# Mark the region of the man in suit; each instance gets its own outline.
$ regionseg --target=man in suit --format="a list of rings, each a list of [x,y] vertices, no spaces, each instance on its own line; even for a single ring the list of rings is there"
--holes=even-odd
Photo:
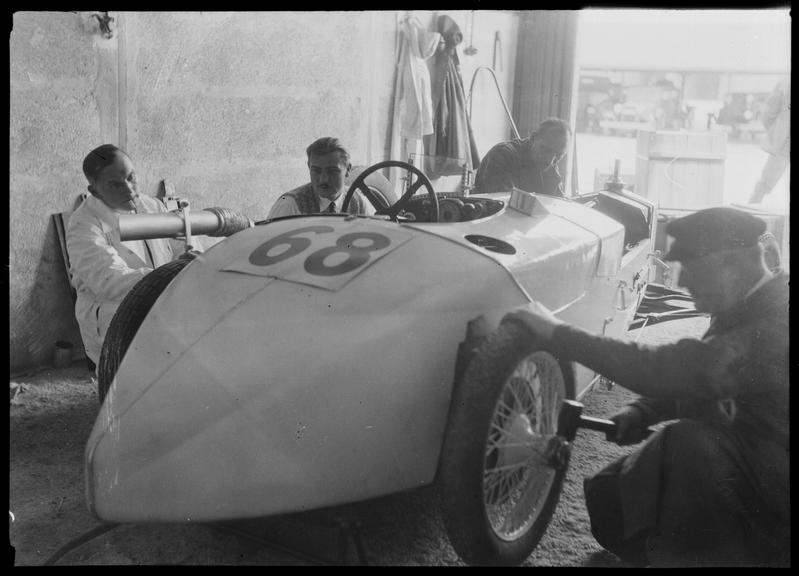
[[[310,182],[281,195],[273,205],[268,215],[268,219],[288,216],[329,212],[341,212],[346,189],[345,182],[352,169],[349,152],[337,138],[324,137],[315,141],[306,149],[310,178]],[[352,214],[374,214],[374,207],[357,191],[353,196],[347,211]]]

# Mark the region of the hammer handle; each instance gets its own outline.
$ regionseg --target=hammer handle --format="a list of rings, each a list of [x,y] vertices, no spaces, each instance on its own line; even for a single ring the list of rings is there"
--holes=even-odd
[[[616,427],[616,423],[608,419],[604,419],[581,415],[579,421],[579,427],[607,433],[615,433]]]
[[[581,415],[579,421],[579,428],[585,428],[606,433],[609,438],[615,437],[616,427],[616,423],[610,420]],[[645,432],[647,437],[655,431],[648,427]]]

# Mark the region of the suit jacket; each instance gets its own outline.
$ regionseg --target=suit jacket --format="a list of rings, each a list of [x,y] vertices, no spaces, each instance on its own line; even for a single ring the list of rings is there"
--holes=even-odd
[[[320,204],[319,199],[310,182],[306,184],[291,190],[281,195],[272,207],[267,219],[288,215],[301,214],[315,214],[320,212]],[[360,192],[356,190],[352,198],[348,207],[348,213],[353,214],[368,214],[371,212],[367,208],[367,201],[362,196]],[[282,202],[285,198],[289,198],[293,199],[296,206],[296,212],[285,213]]]

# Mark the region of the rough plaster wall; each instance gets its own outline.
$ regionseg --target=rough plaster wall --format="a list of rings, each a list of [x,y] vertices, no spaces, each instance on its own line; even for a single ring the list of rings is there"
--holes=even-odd
[[[18,12],[13,15],[13,28],[10,34],[10,134],[9,215],[9,310],[10,364],[12,370],[50,363],[55,340],[69,340],[79,349],[80,340],[55,229],[50,219],[50,214],[69,210],[76,196],[86,188],[80,169],[88,145],[115,137],[116,115],[116,42],[103,40],[84,25],[77,14],[46,12]]]
[[[396,57],[398,11],[349,12],[136,12],[112,13],[118,26],[115,38],[103,40],[84,13],[15,12],[10,42],[10,358],[12,371],[51,363],[55,339],[81,344],[50,214],[70,210],[76,195],[86,189],[80,167],[85,153],[102,142],[124,146],[133,157],[144,193],[155,194],[164,177],[196,208],[225,205],[260,220],[280,193],[308,181],[305,147],[319,135],[338,135],[350,148],[354,164],[370,165],[388,158]],[[512,92],[510,71],[514,69],[516,15],[490,12],[476,16],[474,41],[479,53],[463,63],[465,89],[476,65],[490,64],[495,29],[502,29],[503,69],[499,76],[507,99]],[[481,107],[481,124],[475,123],[477,139],[503,140],[508,125],[493,93],[485,98],[494,104]],[[468,10],[449,12],[466,31]],[[424,12],[425,21],[432,24],[435,12]]]
[[[395,12],[241,13],[198,12],[112,13],[119,27],[114,39],[103,39],[84,14],[48,12],[15,12],[10,41],[11,100],[10,105],[10,304],[10,366],[12,371],[51,363],[55,340],[73,341],[80,356],[80,338],[50,214],[70,210],[76,195],[86,189],[80,166],[87,151],[105,141],[127,148],[140,174],[142,192],[155,195],[160,179],[168,178],[195,207],[225,206],[245,212],[254,219],[264,218],[277,195],[308,180],[304,147],[320,135],[337,135],[350,147],[354,164],[369,164],[385,159],[394,78]]]
[[[235,13],[194,13],[129,13],[123,14],[127,54],[128,148],[152,194],[161,178],[171,179],[178,194],[189,198],[195,207],[219,205],[241,210],[255,220],[265,218],[272,204],[282,192],[308,182],[305,149],[317,137],[328,135],[339,137],[349,147],[354,164],[367,164],[381,160],[389,117],[385,109],[393,89],[394,13],[345,12]]]

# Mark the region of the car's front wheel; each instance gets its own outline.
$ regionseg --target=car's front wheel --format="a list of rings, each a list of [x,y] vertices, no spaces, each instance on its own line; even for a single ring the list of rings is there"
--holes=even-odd
[[[556,436],[560,408],[563,400],[574,395],[571,368],[540,347],[523,327],[506,321],[479,348],[453,394],[439,471],[443,520],[452,545],[466,563],[480,565],[518,565],[528,557],[540,540],[557,505],[566,468],[561,454],[554,453],[561,444]]]
[[[103,403],[112,382],[129,346],[142,323],[157,299],[178,273],[188,264],[190,260],[178,259],[162,265],[139,280],[124,298],[111,321],[104,340],[98,366],[98,395],[100,404]]]

